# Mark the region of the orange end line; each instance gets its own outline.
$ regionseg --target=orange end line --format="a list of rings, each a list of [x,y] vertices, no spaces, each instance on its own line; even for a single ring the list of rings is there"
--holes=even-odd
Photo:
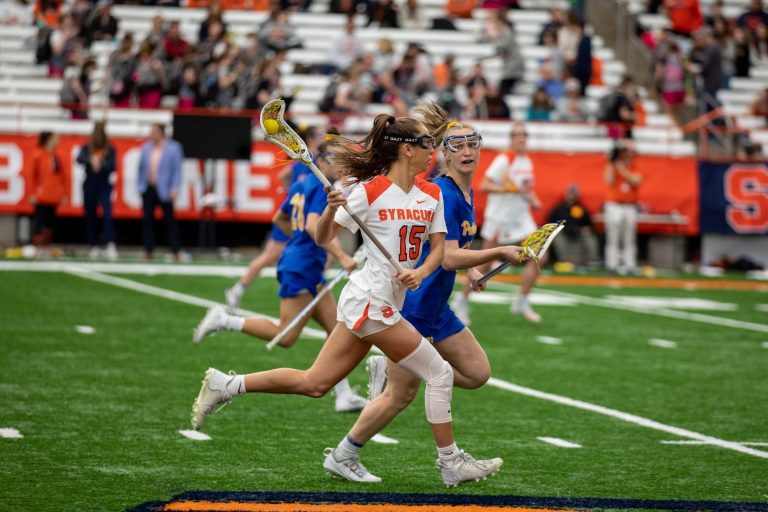
[[[573,511],[549,509],[535,509],[515,507],[486,507],[475,505],[456,505],[452,506],[440,505],[373,504],[349,504],[345,503],[329,504],[277,503],[273,504],[236,502],[180,501],[165,505],[164,510],[171,511],[196,512],[212,511],[223,512],[445,512],[447,507],[453,512],[573,512]]]

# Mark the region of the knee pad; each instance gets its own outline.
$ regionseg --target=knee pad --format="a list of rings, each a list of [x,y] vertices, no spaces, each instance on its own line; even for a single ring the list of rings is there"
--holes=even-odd
[[[428,421],[433,424],[446,423],[451,421],[450,403],[452,395],[453,381],[453,368],[440,355],[432,345],[423,338],[418,347],[410,354],[397,363],[402,367],[419,377],[426,382],[425,399],[425,408]]]

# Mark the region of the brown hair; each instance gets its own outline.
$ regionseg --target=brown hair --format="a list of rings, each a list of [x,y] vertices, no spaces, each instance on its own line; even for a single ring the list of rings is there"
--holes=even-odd
[[[92,154],[95,151],[101,150],[105,150],[108,145],[108,140],[105,128],[105,121],[96,121],[94,125],[91,137],[89,144],[89,149]]]
[[[344,144],[330,148],[334,158],[334,163],[340,167],[343,174],[352,177],[352,182],[362,182],[387,172],[392,164],[399,158],[399,149],[402,142],[387,140],[385,136],[400,138],[405,137],[415,137],[419,135],[420,121],[409,117],[396,118],[387,114],[379,114],[374,120],[372,129],[364,139],[357,141],[340,137]]]

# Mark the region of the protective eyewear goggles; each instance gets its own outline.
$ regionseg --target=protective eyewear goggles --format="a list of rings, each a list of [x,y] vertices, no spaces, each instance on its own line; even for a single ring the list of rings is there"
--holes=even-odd
[[[418,137],[404,137],[384,135],[384,140],[401,143],[407,143],[415,145],[418,145],[424,149],[430,149],[435,147],[435,138],[428,134],[425,134]]]
[[[461,151],[466,147],[476,150],[482,148],[482,137],[478,132],[474,131],[466,135],[452,135],[445,138],[443,142],[443,146],[453,153]]]

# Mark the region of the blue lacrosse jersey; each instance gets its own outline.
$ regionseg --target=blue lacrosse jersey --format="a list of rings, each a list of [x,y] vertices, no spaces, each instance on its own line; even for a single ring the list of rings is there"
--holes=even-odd
[[[309,214],[314,213],[321,215],[327,204],[327,196],[320,181],[311,173],[303,179],[293,183],[285,200],[281,206],[281,211],[290,217],[292,234],[278,262],[277,268],[278,272],[286,272],[302,274],[316,278],[319,283],[322,279],[322,273],[326,263],[327,255],[326,250],[318,246],[306,230],[306,219]]]
[[[458,320],[452,321],[455,317],[447,304],[453,289],[456,276],[456,271],[448,271],[440,267],[425,279],[416,291],[408,290],[401,313],[426,337],[437,341],[459,331],[455,327],[451,328],[448,324],[455,325]],[[444,215],[447,229],[446,240],[457,240],[460,248],[468,248],[474,238],[476,231],[473,191],[470,191],[470,204],[466,201],[463,193],[457,184],[449,176],[440,176],[432,182],[441,188],[444,201]],[[422,264],[431,251],[428,240],[425,244],[418,266]],[[451,316],[451,321],[447,322],[446,316]],[[448,329],[454,332],[444,332]]]
[[[312,174],[310,167],[302,161],[297,161],[292,165],[291,170],[291,185],[295,184],[297,181],[301,181],[307,177],[305,176]]]

